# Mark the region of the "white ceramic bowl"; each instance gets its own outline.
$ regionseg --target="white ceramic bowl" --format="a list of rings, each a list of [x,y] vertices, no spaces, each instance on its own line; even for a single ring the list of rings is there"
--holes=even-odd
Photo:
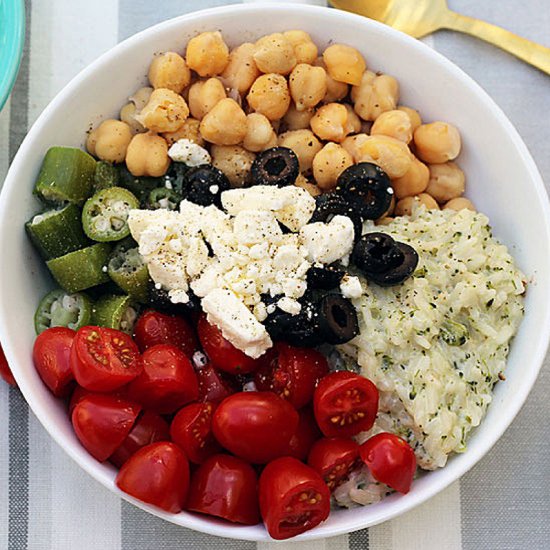
[[[263,526],[243,527],[185,513],[173,516],[136,501],[118,491],[114,484],[115,468],[95,461],[78,443],[63,404],[52,397],[32,367],[31,352],[34,339],[33,315],[41,295],[53,285],[43,264],[27,240],[23,225],[39,208],[30,193],[45,151],[52,145],[82,146],[86,130],[103,118],[115,116],[129,94],[145,83],[146,70],[155,51],[182,50],[188,39],[200,31],[220,29],[231,46],[276,31],[299,28],[309,32],[322,49],[330,42],[344,42],[361,49],[371,68],[396,76],[401,85],[401,103],[419,108],[425,121],[440,119],[455,123],[463,134],[464,147],[459,161],[468,176],[467,194],[481,211],[489,214],[496,236],[507,244],[531,282],[527,292],[525,318],[511,349],[505,383],[499,383],[485,420],[470,438],[468,452],[452,457],[444,469],[427,474],[413,484],[412,492],[404,496],[394,495],[373,506],[333,512],[327,522],[300,537],[306,539],[325,537],[363,528],[392,518],[427,500],[466,472],[491,448],[517,414],[534,382],[546,351],[550,329],[550,212],[543,182],[526,147],[506,117],[481,88],[453,64],[423,44],[376,22],[339,11],[300,5],[249,4],[206,10],[171,20],[137,34],[109,51],[76,77],[47,107],[26,137],[12,165],[2,191],[0,205],[0,297],[0,337],[18,384],[33,410],[50,434],[85,471],[116,493],[153,514],[183,526],[221,536],[254,540],[268,539]]]

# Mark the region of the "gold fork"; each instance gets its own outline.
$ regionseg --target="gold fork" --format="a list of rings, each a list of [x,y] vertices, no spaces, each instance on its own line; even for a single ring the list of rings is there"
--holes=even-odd
[[[414,37],[419,38],[440,29],[449,29],[469,34],[486,41],[512,54],[546,73],[550,75],[550,48],[543,46],[490,23],[459,14],[448,9],[447,0],[329,0],[334,7],[359,14],[381,22],[393,27]]]

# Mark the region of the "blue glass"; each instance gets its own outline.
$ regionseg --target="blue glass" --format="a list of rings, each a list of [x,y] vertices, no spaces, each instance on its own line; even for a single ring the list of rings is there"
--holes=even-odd
[[[4,105],[15,82],[23,50],[25,34],[25,17],[24,0],[0,0],[0,111]]]

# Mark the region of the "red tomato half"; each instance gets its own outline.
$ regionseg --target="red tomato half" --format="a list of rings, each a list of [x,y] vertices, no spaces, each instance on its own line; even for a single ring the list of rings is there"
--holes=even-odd
[[[234,346],[227,340],[223,336],[221,330],[214,325],[209,324],[204,314],[199,318],[198,327],[198,331],[199,339],[204,351],[211,361],[214,367],[234,375],[239,374],[244,374],[252,372],[259,368],[262,363],[262,359],[254,359],[248,356]]]
[[[168,442],[156,442],[141,448],[124,463],[116,478],[116,484],[121,490],[142,501],[156,506],[168,512],[178,513],[183,509],[187,496],[189,484],[189,464],[185,455],[175,444]]]
[[[142,352],[151,347],[160,344],[169,344],[178,347],[190,358],[197,349],[197,340],[193,329],[189,323],[181,317],[171,315],[167,315],[153,310],[146,310],[139,318],[136,323],[134,330],[135,341]]]
[[[128,385],[127,391],[130,398],[140,403],[146,408],[162,414],[169,414],[174,412],[184,405],[198,398],[198,382],[192,364],[186,355],[178,348],[172,345],[160,344],[147,349],[142,356],[143,372]]]
[[[206,459],[215,454],[221,452],[221,448],[214,438],[212,431],[212,418],[215,407],[214,403],[192,403],[179,410],[174,418],[170,427],[170,432],[172,440],[184,451],[191,462],[198,464],[202,464]]]
[[[186,508],[191,511],[197,512],[223,518],[229,521],[249,525],[255,525],[260,521],[257,485],[257,476],[253,467],[243,460],[229,455],[218,454],[211,457],[202,464],[191,477],[189,492]]]
[[[349,437],[371,428],[377,415],[378,407],[378,392],[376,386],[369,380],[357,374],[346,371],[338,371],[328,375],[321,380],[315,391],[314,398],[314,413],[319,426],[324,435],[328,437],[336,436]]]
[[[225,399],[218,407],[214,414],[212,425],[214,435],[220,444],[232,453],[252,463],[264,464],[278,457],[286,455],[290,452],[290,440],[295,433],[298,423],[298,413],[288,402],[269,392],[239,392]]]
[[[271,537],[277,540],[288,539],[315,527],[329,516],[330,509],[330,491],[319,474],[310,467],[291,457],[282,457],[268,464],[262,472],[259,482],[259,494],[260,510],[266,527]]]
[[[360,457],[367,466],[375,479],[404,494],[409,492],[416,469],[416,458],[413,450],[405,440],[394,434],[382,432],[372,437],[362,444],[359,449]]]
[[[152,443],[160,441],[170,441],[169,427],[168,423],[159,415],[150,411],[145,411],[139,417],[131,430],[125,439],[115,452],[110,457],[110,461],[116,466],[120,468],[130,457],[143,447]]]
[[[17,386],[15,379],[8,364],[7,360],[0,344],[0,377],[3,378],[6,383],[13,386]]]
[[[321,378],[328,374],[328,366],[325,356],[313,349],[293,347],[284,343],[275,344],[275,353],[273,359],[265,362],[261,369],[256,372],[255,379],[257,388],[262,391],[271,391],[288,400],[292,405],[298,409],[309,403],[312,399],[315,387]]]
[[[236,385],[232,383],[224,373],[215,368],[209,363],[195,370],[199,385],[199,400],[204,402],[208,401],[217,403],[229,396],[238,391]]]
[[[309,407],[304,407],[299,412],[299,421],[297,429],[290,442],[290,450],[289,455],[300,460],[305,461],[313,444],[322,437],[322,435],[317,425],[312,409]]]
[[[348,478],[349,474],[356,468],[359,462],[359,445],[351,439],[334,437],[321,439],[314,444],[309,454],[308,460],[308,464],[322,476],[329,489],[332,491],[339,485]]]
[[[121,387],[135,378],[142,370],[141,356],[137,347],[129,335],[114,329],[91,326],[87,326],[78,330],[74,339],[70,357],[71,368],[78,384],[91,391],[108,392]]]
[[[33,349],[33,360],[35,368],[45,384],[56,397],[63,397],[70,393],[73,383],[74,377],[71,369],[70,362],[71,347],[76,333],[72,329],[64,327],[54,327],[44,331],[36,338]]]
[[[99,461],[105,461],[120,446],[131,430],[141,409],[139,405],[114,396],[103,394],[90,394],[81,398],[74,408],[72,415],[72,424],[78,438],[87,451]]]

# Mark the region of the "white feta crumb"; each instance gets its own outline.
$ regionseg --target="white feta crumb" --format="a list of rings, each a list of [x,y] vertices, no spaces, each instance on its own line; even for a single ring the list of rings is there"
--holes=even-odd
[[[156,283],[155,285],[155,289],[160,290],[162,289],[162,285],[160,283]]]
[[[211,185],[209,188],[209,192],[212,194],[217,194],[219,191],[219,185]]]
[[[109,272],[108,271],[108,267],[107,266],[103,266],[102,268],[102,272],[105,273]]]
[[[165,188],[169,190],[171,190],[173,189],[173,185],[171,181],[167,179],[165,182]]]
[[[181,289],[176,289],[178,290],[170,290],[168,293],[171,302],[175,304],[180,303],[185,304],[189,302],[189,296],[186,291],[185,291]]]
[[[198,351],[194,353],[192,357],[192,361],[196,369],[200,369],[208,364],[208,359],[206,355],[202,352]]]
[[[285,296],[285,297],[278,299],[277,305],[280,309],[292,315],[296,315],[300,313],[301,309],[301,304],[297,301],[292,299]]]
[[[171,146],[168,152],[168,154],[173,161],[185,163],[188,166],[198,166],[204,164],[209,164],[211,161],[211,156],[207,150],[188,139],[180,139]]]
[[[255,305],[253,311],[255,316],[258,321],[262,322],[266,319],[268,314],[267,312],[267,308],[264,303],[260,301],[260,302]]]
[[[362,294],[362,288],[361,283],[359,278],[354,276],[345,275],[342,279],[340,283],[340,288],[342,295],[346,298],[350,299],[354,299],[359,298]]]
[[[267,306],[266,310],[268,314],[273,314],[276,310],[277,306],[275,304],[271,304]]]
[[[251,380],[243,384],[242,390],[243,392],[254,391],[258,391],[256,384],[254,380]]]
[[[234,234],[238,242],[242,244],[251,245],[264,242],[264,241],[277,242],[283,236],[282,231],[272,213],[267,211],[251,210],[243,210],[234,217]]]

